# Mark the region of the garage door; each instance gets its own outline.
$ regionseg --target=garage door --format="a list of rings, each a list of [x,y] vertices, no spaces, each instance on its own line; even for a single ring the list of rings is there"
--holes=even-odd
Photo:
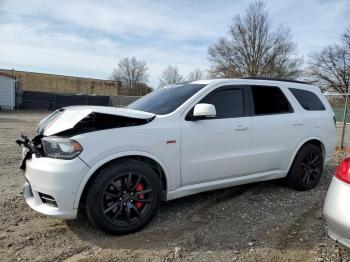
[[[0,76],[0,105],[1,109],[8,109],[13,110],[15,107],[15,80],[11,78],[4,76]]]

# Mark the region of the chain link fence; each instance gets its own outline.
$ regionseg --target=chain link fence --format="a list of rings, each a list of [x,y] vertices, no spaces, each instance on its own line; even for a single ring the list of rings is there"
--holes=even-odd
[[[350,116],[349,107],[350,99],[349,97],[350,93],[346,93],[348,94],[325,94],[325,96],[329,102],[335,114],[336,124],[337,147],[342,149],[343,148],[350,147]]]

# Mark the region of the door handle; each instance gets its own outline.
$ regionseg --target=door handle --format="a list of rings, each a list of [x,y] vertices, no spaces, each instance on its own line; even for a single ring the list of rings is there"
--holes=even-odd
[[[300,126],[304,125],[302,122],[298,121],[294,121],[293,124],[295,126]]]
[[[235,126],[234,130],[248,130],[249,127],[245,125],[239,125]]]

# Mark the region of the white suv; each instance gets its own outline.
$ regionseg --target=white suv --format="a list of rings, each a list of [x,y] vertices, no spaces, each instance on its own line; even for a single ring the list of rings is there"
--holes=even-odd
[[[320,178],[324,164],[332,157],[335,146],[335,132],[334,113],[318,87],[299,82],[249,79],[219,79],[192,82],[168,86],[157,90],[138,100],[126,108],[83,106],[68,107],[56,111],[40,122],[38,126],[39,135],[30,141],[24,136],[16,142],[24,145],[24,159],[21,167],[25,172],[26,183],[23,192],[25,200],[31,208],[46,215],[67,219],[76,219],[78,209],[83,206],[91,221],[106,232],[120,234],[133,232],[145,226],[155,214],[162,200],[169,200],[205,191],[265,180],[284,178],[288,185],[299,190],[306,190],[315,187]]]

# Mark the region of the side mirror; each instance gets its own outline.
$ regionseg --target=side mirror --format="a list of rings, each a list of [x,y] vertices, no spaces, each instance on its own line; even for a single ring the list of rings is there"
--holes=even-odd
[[[210,118],[214,118],[216,115],[216,110],[214,105],[210,104],[203,103],[199,103],[194,107],[193,116],[193,120],[197,120]]]

